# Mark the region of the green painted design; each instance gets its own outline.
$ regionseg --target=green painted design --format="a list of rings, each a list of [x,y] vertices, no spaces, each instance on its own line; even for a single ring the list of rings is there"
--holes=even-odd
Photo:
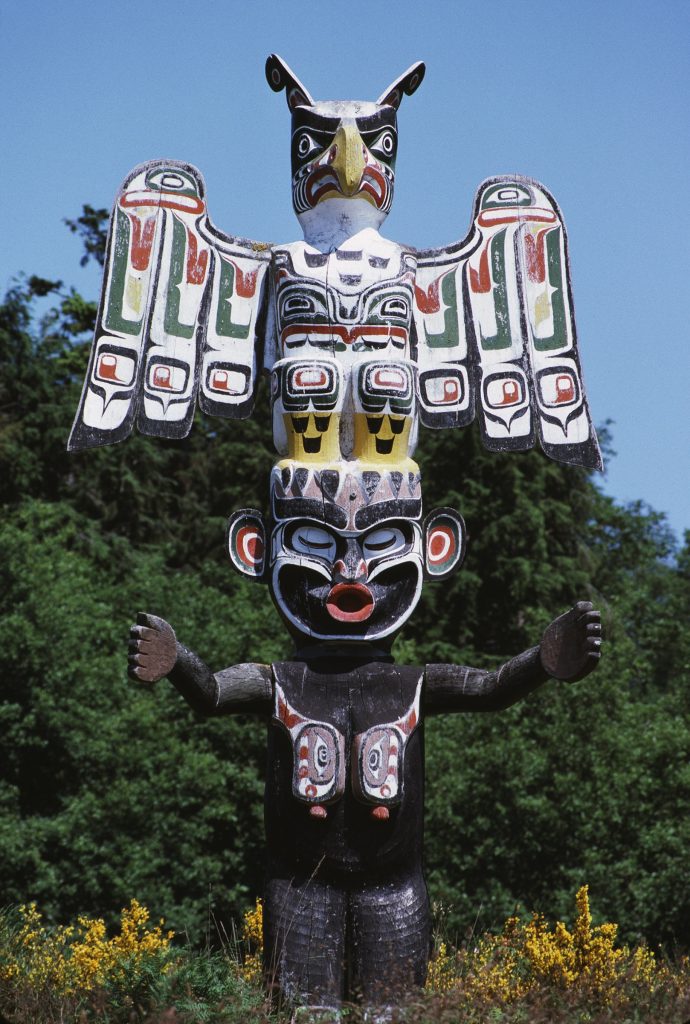
[[[512,340],[508,302],[507,289],[505,250],[507,227],[495,234],[490,243],[490,254],[493,282],[492,296],[494,303],[497,334],[486,338],[480,334],[479,340],[481,348],[487,351],[506,349],[512,347]]]
[[[547,275],[550,287],[554,289],[550,296],[554,331],[551,336],[544,338],[534,337],[534,346],[537,351],[548,351],[567,347],[569,343],[564,295],[566,287],[566,281],[561,253],[561,228],[558,227],[548,233],[546,240],[547,262]]]
[[[482,197],[481,205],[481,209],[492,209],[504,207],[526,207],[532,205],[532,199],[530,194],[526,188],[517,182],[508,180],[502,182],[487,190]],[[518,191],[518,198],[507,201],[505,199],[493,199],[498,193],[513,190]]]
[[[432,335],[425,329],[426,342],[429,348],[451,348],[459,346],[458,309],[456,278],[455,270],[445,274],[441,286],[441,295],[442,301],[445,306],[444,317],[444,330]]]
[[[183,223],[177,218],[173,216],[173,235],[164,320],[164,329],[166,334],[187,339],[192,339],[194,332],[194,324],[190,325],[184,324],[179,321],[180,304],[181,298],[180,288],[185,272],[186,229]]]
[[[232,320],[232,304],[230,300],[234,297],[234,289],[235,269],[232,263],[220,256],[220,279],[216,320],[216,333],[220,336],[241,339],[249,338],[250,325],[235,324]]]
[[[162,166],[157,166],[156,168],[148,172],[145,179],[145,183],[147,188],[157,191],[164,191],[173,192],[176,194],[200,198],[199,189],[195,180],[192,176],[179,168]],[[162,181],[154,181],[156,177],[161,178],[164,176],[175,176],[188,183],[188,187],[184,188],[163,185]]]
[[[110,275],[110,289],[108,297],[108,304],[105,316],[105,325],[107,330],[136,336],[141,332],[143,321],[143,316],[137,320],[127,320],[123,314],[125,286],[126,288],[129,265],[130,227],[129,217],[117,207],[116,212],[115,236],[112,253],[112,261]]]

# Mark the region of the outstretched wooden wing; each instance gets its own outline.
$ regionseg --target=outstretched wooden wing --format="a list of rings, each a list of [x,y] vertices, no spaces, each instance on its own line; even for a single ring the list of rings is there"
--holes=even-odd
[[[556,203],[542,185],[529,179],[516,176],[492,178],[482,183],[476,195],[472,228],[466,240],[446,248],[418,251],[415,312],[418,345],[420,418],[429,427],[465,426],[478,414],[485,447],[495,451],[531,449],[537,437],[547,455],[558,461],[601,470],[603,465],[596,435],[591,422],[580,369],[569,272],[565,226]]]
[[[80,404],[67,448],[74,450],[118,442],[129,435],[135,422],[141,432],[168,438],[184,438],[191,428],[197,398],[202,410],[212,415],[240,418],[250,415],[254,401],[266,304],[266,272],[271,258],[270,246],[224,235],[211,224],[206,209],[204,181],[199,171],[191,165],[166,159],[138,165],[125,180],[115,202],[111,220],[103,286],[91,356]]]

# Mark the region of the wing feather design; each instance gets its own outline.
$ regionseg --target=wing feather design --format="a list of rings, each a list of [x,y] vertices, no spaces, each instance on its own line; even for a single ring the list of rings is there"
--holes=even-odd
[[[591,468],[603,468],[599,447],[591,422],[580,368],[572,301],[565,227],[556,202],[538,182],[514,176],[488,179],[478,188],[471,231],[465,240],[447,248],[419,251],[416,284],[415,323],[418,342],[420,419],[430,427],[466,426],[478,414],[484,445],[494,451],[530,449],[538,438],[545,453],[555,460]]]
[[[142,433],[177,439],[189,434],[197,400],[202,410],[212,415],[239,418],[252,414],[266,307],[266,274],[271,255],[269,246],[225,235],[214,228],[207,215],[203,176],[191,165],[169,160],[140,164],[127,177],[114,204],[96,330],[82,397],[67,448],[74,450],[119,442],[130,434],[135,423]]]

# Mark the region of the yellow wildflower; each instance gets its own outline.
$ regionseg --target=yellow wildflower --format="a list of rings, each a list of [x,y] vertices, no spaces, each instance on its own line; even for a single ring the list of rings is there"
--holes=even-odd
[[[242,963],[241,974],[244,979],[249,982],[257,982],[261,979],[263,972],[263,906],[261,898],[257,898],[254,907],[244,913],[242,937],[248,951],[245,955]]]
[[[77,927],[61,926],[50,930],[45,927],[35,903],[20,906],[19,911],[21,924],[8,949],[2,951],[5,962],[0,969],[0,977],[16,984],[20,982],[36,989],[51,988],[63,996],[90,990],[119,974],[123,974],[126,966],[139,966],[144,959],[168,948],[173,932],[162,933],[162,923],[152,930],[146,927],[149,915],[148,910],[133,899],[129,907],[122,910],[120,932],[111,939],[107,938],[104,920],[79,917]]]

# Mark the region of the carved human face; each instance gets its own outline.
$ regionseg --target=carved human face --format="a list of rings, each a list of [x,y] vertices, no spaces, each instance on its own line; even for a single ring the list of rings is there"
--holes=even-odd
[[[297,519],[276,526],[272,539],[272,572],[270,580],[272,594],[279,610],[293,631],[318,639],[374,640],[388,636],[398,630],[413,611],[419,599],[423,577],[423,557],[422,530],[419,524],[409,519],[392,519],[378,523],[363,531],[337,531],[318,521],[307,519]]]
[[[234,569],[246,577],[268,582],[274,602],[293,635],[314,640],[380,641],[393,636],[409,618],[419,599],[423,578],[443,580],[460,566],[465,550],[464,521],[452,508],[433,509],[422,522],[418,477],[396,473],[397,483],[387,483],[380,473],[362,473],[362,493],[357,500],[357,482],[351,474],[341,474],[336,469],[311,471],[301,467],[295,474],[294,488],[282,472],[273,475],[273,525],[269,531],[259,510],[245,509],[233,513],[228,524],[228,549]],[[397,487],[397,498],[390,497],[390,487]]]

